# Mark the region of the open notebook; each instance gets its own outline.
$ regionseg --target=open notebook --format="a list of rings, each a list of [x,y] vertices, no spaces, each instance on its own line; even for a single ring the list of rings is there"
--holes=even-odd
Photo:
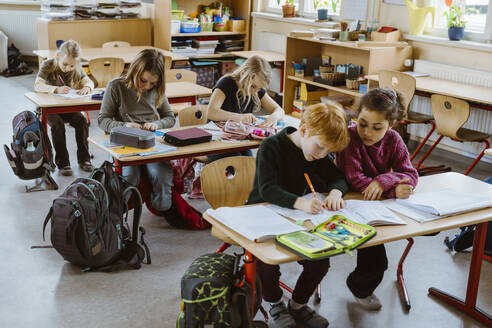
[[[492,199],[485,195],[465,193],[453,190],[441,190],[443,191],[417,193],[412,195],[407,199],[400,199],[384,201],[385,205],[394,211],[409,217],[417,221],[422,222],[430,221],[451,215],[462,213],[492,206]]]

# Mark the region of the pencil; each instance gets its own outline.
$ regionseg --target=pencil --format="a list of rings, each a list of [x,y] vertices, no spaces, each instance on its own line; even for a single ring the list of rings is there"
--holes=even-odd
[[[66,86],[65,85],[64,81],[60,75],[58,77],[60,82],[62,83],[62,86]]]
[[[316,193],[309,177],[307,173],[304,173],[304,176],[313,195],[315,199],[318,199],[316,195]]]

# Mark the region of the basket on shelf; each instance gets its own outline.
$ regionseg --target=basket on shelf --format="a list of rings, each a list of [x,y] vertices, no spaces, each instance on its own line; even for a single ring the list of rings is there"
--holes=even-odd
[[[330,65],[323,65],[319,66],[319,72],[322,73],[330,73],[334,72],[334,66]]]
[[[367,81],[366,79],[346,79],[346,87],[353,90],[358,90],[360,85],[360,84],[364,84],[368,82]]]
[[[320,72],[320,75],[321,79],[326,80],[335,81],[333,82],[342,81],[345,77],[345,73],[337,72],[330,72],[328,73],[324,72]]]

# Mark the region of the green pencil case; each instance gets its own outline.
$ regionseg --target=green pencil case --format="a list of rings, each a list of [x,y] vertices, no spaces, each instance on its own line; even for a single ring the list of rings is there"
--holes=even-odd
[[[324,222],[320,224],[310,231],[300,231],[276,236],[276,242],[281,246],[297,254],[306,259],[315,260],[324,259],[331,256],[343,253],[347,253],[351,255],[351,251],[360,246],[376,235],[376,230],[371,226],[357,223],[341,215],[334,215]]]

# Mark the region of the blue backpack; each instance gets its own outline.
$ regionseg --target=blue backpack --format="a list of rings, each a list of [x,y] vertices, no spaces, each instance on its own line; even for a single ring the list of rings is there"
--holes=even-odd
[[[53,162],[52,147],[49,139],[43,126],[35,114],[30,111],[23,111],[15,116],[12,121],[13,131],[13,138],[10,149],[7,145],[4,145],[4,151],[14,174],[23,180],[29,180],[41,178],[34,187],[29,188],[26,186],[26,192],[41,190],[40,186],[44,181],[50,186],[50,190],[59,188],[49,174],[54,171],[55,166]]]

